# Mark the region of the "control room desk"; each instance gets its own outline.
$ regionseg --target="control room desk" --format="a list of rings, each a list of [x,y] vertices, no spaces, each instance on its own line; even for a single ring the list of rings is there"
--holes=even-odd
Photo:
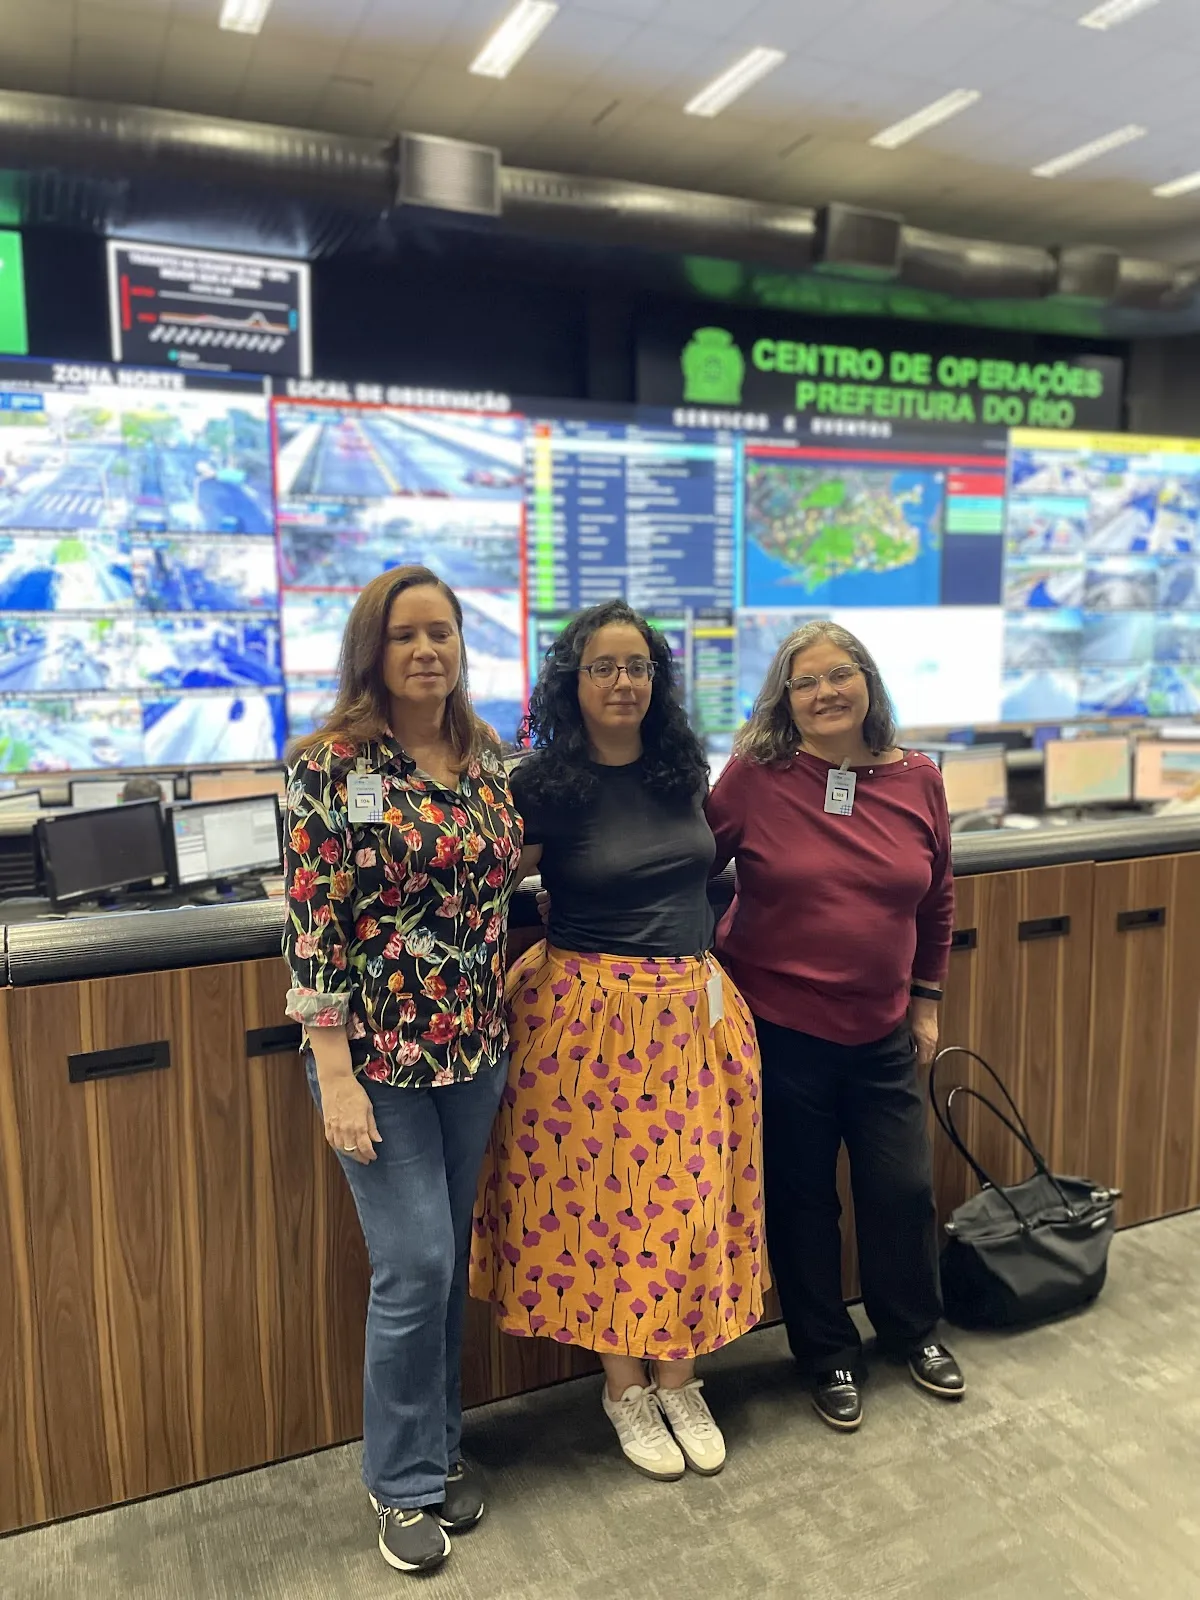
[[[321,1134],[282,1008],[287,976],[278,954],[279,902],[8,926],[0,1007],[0,1531],[35,1524],[351,1439],[359,1433],[367,1261],[349,1193]],[[1055,1165],[1121,1187],[1125,1225],[1200,1205],[1200,818],[955,839],[958,920],[942,1037],[974,1047],[1003,1071]],[[590,1358],[548,1342],[502,1338],[473,1305],[466,1348],[466,1401],[473,1404],[587,1370]],[[943,1212],[967,1194],[967,1174],[939,1134],[935,1172]],[[1001,1129],[978,1126],[978,1147],[999,1178],[1016,1176],[1018,1162]],[[847,1291],[854,1289],[853,1243],[847,1236]]]

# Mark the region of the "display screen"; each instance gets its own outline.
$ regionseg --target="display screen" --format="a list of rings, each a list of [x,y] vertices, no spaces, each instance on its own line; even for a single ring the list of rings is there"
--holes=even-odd
[[[1003,713],[1005,720],[1059,720],[1079,717],[1170,716],[1195,714],[1200,704],[1200,442],[1113,435],[1053,435],[1015,431],[1011,440],[1005,564],[1005,663]]]
[[[87,897],[166,875],[161,806],[154,800],[100,809],[69,813],[41,819],[38,826],[50,899],[58,903]]]
[[[942,754],[941,769],[949,813],[954,817],[976,812],[1004,812],[1007,804],[1007,776],[1006,753],[1002,746],[971,746],[959,750],[947,749]]]
[[[861,638],[875,657],[904,727],[997,721],[1000,701],[1002,629],[999,607],[1004,517],[1005,437],[985,437],[952,449],[925,435],[907,439],[800,445],[783,439],[746,439],[741,454],[738,620],[739,710],[748,716],[775,651],[790,633],[811,620],[833,619]]]
[[[1045,774],[1045,806],[1049,809],[1128,803],[1132,797],[1130,747],[1127,738],[1102,738],[1049,741],[1044,748]]]
[[[278,802],[273,795],[225,802],[173,806],[169,812],[173,843],[176,877],[179,887],[228,880],[254,872],[278,871],[281,864]]]
[[[1140,740],[1135,744],[1134,783],[1134,799],[1144,803],[1158,803],[1191,795],[1200,789],[1200,742]]]
[[[133,364],[169,366],[179,371],[252,372],[286,376],[307,376],[311,370],[310,288],[308,264],[281,259],[138,243],[108,242],[110,316],[113,360]]]
[[[190,798],[194,801],[217,801],[238,799],[264,795],[276,795],[282,802],[285,792],[285,779],[281,770],[277,773],[253,773],[243,772],[221,773],[195,773],[190,780]]]
[[[514,736],[524,710],[526,694],[524,608],[525,420],[515,415],[489,416],[377,406],[312,405],[277,401],[274,410],[282,618],[290,732],[295,736],[314,728],[332,705],[342,633],[359,589],[379,573],[412,562],[432,567],[456,592],[463,610],[470,687],[477,712],[507,740]]]
[[[285,734],[267,399],[265,382],[16,360],[0,362],[0,770],[18,772],[278,759]]]
[[[128,779],[74,780],[69,787],[69,802],[73,809],[91,809],[115,806],[122,803],[122,798]],[[158,780],[160,802],[165,803],[173,797],[174,790],[173,781],[169,778]]]

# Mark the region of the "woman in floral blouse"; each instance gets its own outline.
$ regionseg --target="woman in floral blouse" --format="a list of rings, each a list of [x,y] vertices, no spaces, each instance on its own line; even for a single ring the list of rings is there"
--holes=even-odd
[[[480,1486],[461,1460],[460,1358],[471,1217],[477,1175],[505,1078],[508,1046],[503,1005],[504,937],[521,851],[521,832],[493,735],[470,708],[460,602],[426,567],[406,567],[384,573],[362,590],[346,626],[336,704],[323,727],[295,750],[287,794],[285,956],[292,974],[287,1013],[306,1029],[309,1085],[354,1197],[373,1266],[366,1332],[363,1475],[378,1519],[380,1553],[393,1568],[415,1572],[438,1565],[451,1550],[445,1533],[472,1526],[484,1512]]]

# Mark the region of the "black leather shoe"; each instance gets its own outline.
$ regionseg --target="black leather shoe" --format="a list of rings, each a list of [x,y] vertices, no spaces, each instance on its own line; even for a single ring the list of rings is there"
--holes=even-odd
[[[817,1374],[813,1387],[812,1400],[816,1412],[827,1425],[841,1431],[854,1431],[860,1426],[862,1419],[862,1403],[854,1375],[850,1370],[836,1369]]]
[[[482,1488],[477,1473],[465,1461],[460,1460],[451,1467],[446,1480],[445,1496],[441,1504],[433,1508],[433,1512],[443,1528],[453,1533],[459,1533],[475,1525],[484,1514],[485,1504]]]
[[[911,1376],[917,1385],[940,1398],[948,1400],[959,1400],[965,1395],[965,1380],[956,1360],[944,1346],[937,1344],[929,1344],[911,1353],[908,1358],[908,1365]]]

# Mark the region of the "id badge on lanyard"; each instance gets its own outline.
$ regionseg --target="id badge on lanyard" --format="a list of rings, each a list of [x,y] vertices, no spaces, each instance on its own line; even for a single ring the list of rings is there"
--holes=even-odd
[[[831,769],[828,774],[824,810],[827,814],[849,817],[853,814],[856,782],[856,776],[845,762],[840,769]]]
[[[705,958],[709,974],[706,984],[706,994],[709,1026],[710,1032],[724,1017],[723,971],[711,955]]]
[[[368,772],[365,761],[359,759],[356,771],[347,775],[347,806],[351,825],[382,823],[384,815],[382,774]]]

